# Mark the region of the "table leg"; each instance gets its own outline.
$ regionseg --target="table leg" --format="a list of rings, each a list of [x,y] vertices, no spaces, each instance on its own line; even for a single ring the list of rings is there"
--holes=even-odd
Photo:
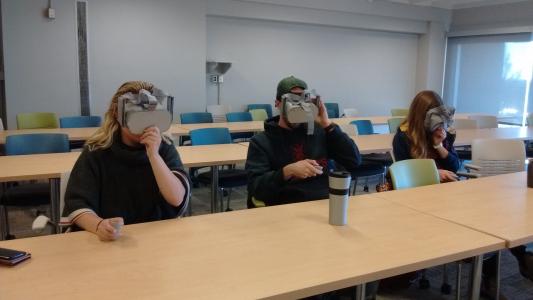
[[[53,233],[57,234],[58,233],[60,232],[59,228],[60,214],[61,214],[60,209],[60,178],[51,178],[49,179],[50,187],[50,191],[51,199],[50,197],[51,213],[51,219],[54,225],[53,226]]]
[[[497,259],[496,278],[496,282],[495,299],[499,299],[500,291],[500,272],[501,254],[501,250],[499,251],[497,251]]]
[[[211,166],[212,177],[211,188],[211,213],[215,213],[217,209],[218,195],[218,166]]]
[[[365,283],[362,284],[357,286],[356,289],[356,300],[365,300]]]
[[[481,281],[482,269],[483,259],[483,255],[482,255],[474,257],[472,268],[472,280],[471,295],[471,299],[474,300],[479,300],[480,294]]]
[[[460,260],[458,263],[457,261],[457,265],[456,284],[456,300],[460,300],[461,298],[461,286],[462,268],[462,263]]]

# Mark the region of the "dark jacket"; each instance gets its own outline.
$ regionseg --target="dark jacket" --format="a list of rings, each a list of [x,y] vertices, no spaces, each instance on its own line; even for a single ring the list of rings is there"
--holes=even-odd
[[[332,159],[349,171],[356,169],[361,164],[361,157],[355,144],[337,125],[331,132],[326,132],[319,124],[315,124],[314,135],[307,135],[305,126],[291,130],[282,128],[278,125],[279,116],[265,121],[265,131],[254,136],[251,140],[247,155],[246,168],[248,175],[248,196],[264,202],[267,206],[282,204],[322,199],[327,198],[329,193],[328,184],[328,160]],[[291,179],[285,182],[282,169],[287,165],[305,159],[315,159],[323,168],[324,174],[303,180]]]
[[[132,148],[122,143],[119,132],[114,137],[114,142],[110,148],[91,151],[85,148],[78,159],[71,173],[65,196],[65,204],[63,215],[67,216],[79,210],[92,210],[99,216],[103,218],[120,217],[124,218],[125,224],[129,224],[174,218],[178,216],[185,210],[188,201],[189,191],[187,191],[184,201],[177,207],[171,206],[161,195],[144,147],[140,148]],[[184,170],[177,152],[174,146],[162,142],[158,152],[169,168],[183,184],[187,190],[189,186],[188,178]]]
[[[455,139],[455,134],[451,134],[447,132],[447,136],[443,142],[443,147],[447,149],[449,153],[447,157],[443,159],[439,157],[435,149],[430,149],[430,156],[434,159],[438,169],[444,169],[453,172],[457,172],[460,167],[460,161],[456,152],[453,146]],[[393,149],[395,160],[398,161],[409,159],[413,159],[410,152],[410,143],[406,133],[399,128],[393,139]]]

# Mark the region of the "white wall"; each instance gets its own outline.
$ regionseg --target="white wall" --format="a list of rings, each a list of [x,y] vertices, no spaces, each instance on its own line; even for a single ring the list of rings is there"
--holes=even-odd
[[[130,80],[146,80],[154,83],[175,96],[175,113],[205,109],[205,59],[206,55],[205,40],[205,0],[90,0],[88,4],[88,30],[91,113],[100,115],[104,113],[113,94],[121,83]],[[7,111],[9,128],[16,128],[15,117],[19,112],[42,111],[52,111],[61,115],[80,115],[75,8],[75,0],[53,0],[57,18],[52,22],[43,17],[43,11],[49,1],[43,0],[3,0],[3,13]]]
[[[353,101],[365,113],[386,113],[389,106],[404,106],[403,102],[411,99],[416,87],[430,84],[427,78],[433,71],[432,63],[439,60],[439,53],[428,53],[439,47],[434,38],[427,39],[431,44],[417,45],[417,37],[428,34],[428,21],[448,26],[451,16],[449,11],[427,7],[409,6],[379,1],[351,0],[88,0],[88,30],[91,109],[93,114],[102,114],[107,107],[110,97],[121,83],[128,80],[150,80],[176,96],[175,113],[204,110],[206,103],[214,101],[213,87],[206,83],[205,58],[235,61],[223,89],[223,95],[237,107],[248,101],[270,102],[276,82],[289,73],[302,76],[332,100]],[[74,0],[53,0],[57,17],[54,21],[47,20],[42,14],[48,0],[4,0],[3,5],[4,45],[6,80],[7,114],[10,128],[15,128],[15,114],[25,111],[54,111],[61,115],[78,115],[80,110],[79,98]],[[254,34],[253,30],[264,32],[269,39],[278,34],[290,43],[291,50],[305,53],[305,63],[296,64],[281,53],[279,49]],[[238,79],[253,88],[253,92],[245,93],[232,86]],[[295,43],[288,37],[292,32],[302,36],[302,44]],[[314,44],[315,40],[320,42],[316,50],[303,49],[303,44]],[[247,38],[236,39],[230,32],[242,32]],[[234,28],[238,19],[245,25],[252,28]],[[212,27],[214,19],[228,30]],[[206,29],[206,15],[210,17],[210,30]],[[416,68],[424,71],[423,76],[416,76]],[[233,39],[237,43],[233,46],[224,44]],[[274,67],[277,61],[288,68]],[[418,54],[429,59],[417,59]]]
[[[470,8],[454,10],[451,27],[451,35],[462,35],[499,33],[522,32],[533,32],[533,0],[502,5],[495,5],[483,7]]]
[[[390,107],[406,107],[414,95],[416,72],[418,39],[417,35],[382,32],[309,25],[215,17],[208,17],[207,38],[208,59],[233,62],[232,67],[224,77],[225,81],[222,88],[222,104],[232,104],[234,110],[238,110],[248,103],[273,103],[277,84],[280,79],[290,74],[305,79],[311,88],[316,88],[326,101],[340,102],[341,108],[354,107],[359,109],[362,115],[390,114]],[[216,87],[208,84],[208,103],[216,103]]]
[[[97,114],[102,114],[107,108],[110,99],[121,83],[131,80],[144,80],[149,81],[175,96],[175,114],[185,111],[205,110],[205,59],[206,55],[205,24],[205,0],[90,0],[88,16],[89,20],[89,56],[92,111]]]
[[[75,16],[75,9],[73,0],[55,0],[57,17],[56,21],[49,21],[43,17],[43,10],[47,5],[48,0],[9,0],[2,1],[4,45],[4,54],[6,81],[6,105],[8,128],[16,128],[16,114],[24,112],[46,111],[55,112],[61,115],[75,115],[80,113],[80,101],[78,79]]]

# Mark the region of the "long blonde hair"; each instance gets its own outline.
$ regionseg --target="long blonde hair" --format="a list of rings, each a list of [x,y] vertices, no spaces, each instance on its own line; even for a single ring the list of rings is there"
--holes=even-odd
[[[150,83],[141,81],[130,81],[121,85],[111,99],[110,106],[105,114],[104,121],[101,127],[87,140],[86,145],[90,151],[109,148],[112,144],[114,135],[121,127],[117,120],[118,110],[118,98],[123,95],[129,92],[136,94],[142,89],[152,92],[154,85]]]
[[[430,136],[425,128],[424,123],[426,113],[431,109],[444,104],[440,96],[434,91],[425,90],[418,93],[413,100],[410,106],[409,112],[406,120],[402,123],[401,128],[407,127],[406,134],[411,144],[410,153],[412,158],[428,158],[431,134]]]

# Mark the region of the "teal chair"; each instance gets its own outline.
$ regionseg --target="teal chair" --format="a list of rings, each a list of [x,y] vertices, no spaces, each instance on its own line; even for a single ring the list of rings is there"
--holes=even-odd
[[[33,113],[21,113],[16,116],[17,124],[17,129],[30,129],[51,128],[58,128],[59,126],[57,118],[55,113],[43,112],[37,112]]]
[[[223,197],[226,190],[228,195],[227,202],[226,211],[232,210],[230,207],[231,194],[232,188],[243,186],[247,186],[247,172],[244,170],[231,167],[230,169],[219,171],[219,184],[221,208],[223,207]],[[199,145],[228,144],[233,143],[228,128],[203,128],[203,129],[190,130],[191,141],[193,146]],[[212,180],[212,172],[199,173],[197,177],[199,183],[210,184]],[[218,166],[213,166],[213,168],[218,168]]]
[[[391,116],[396,117],[406,117],[408,115],[409,109],[401,108],[395,108],[391,109]]]
[[[353,125],[356,127],[358,135],[370,135],[375,134],[372,122],[369,120],[356,120],[349,123]]]
[[[12,239],[15,236],[10,235],[8,221],[8,207],[31,207],[50,204],[50,187],[49,183],[18,183],[6,188],[4,193],[0,196],[0,209],[3,213],[0,219],[2,220],[5,230],[2,234],[2,238]],[[68,138],[67,134],[57,134],[24,134],[7,136],[5,145],[6,155],[27,155],[32,154],[55,153],[70,152]]]
[[[233,113],[228,113],[226,114],[226,118],[228,122],[246,122],[253,121],[252,115],[248,112],[231,112]],[[253,135],[253,133],[247,132],[240,132],[238,133],[233,133],[231,134],[232,140],[246,140],[250,139]]]
[[[392,118],[388,119],[388,123],[389,131],[390,133],[395,134],[403,121],[406,119],[402,117],[400,118]]]
[[[96,127],[100,127],[101,123],[101,117],[99,116],[72,116],[70,117],[61,117],[59,120],[61,129],[62,128],[75,128]]]
[[[324,103],[324,105],[327,111],[329,119],[330,118],[339,118],[340,116],[339,107],[338,103]]]
[[[248,110],[249,111],[257,109],[263,109],[266,111],[268,118],[271,118],[273,115],[272,108],[271,104],[249,104],[247,108]]]
[[[184,113],[180,114],[181,125],[182,124],[186,124],[205,123],[213,123],[213,118],[211,113],[205,112],[194,112],[192,113]]]

